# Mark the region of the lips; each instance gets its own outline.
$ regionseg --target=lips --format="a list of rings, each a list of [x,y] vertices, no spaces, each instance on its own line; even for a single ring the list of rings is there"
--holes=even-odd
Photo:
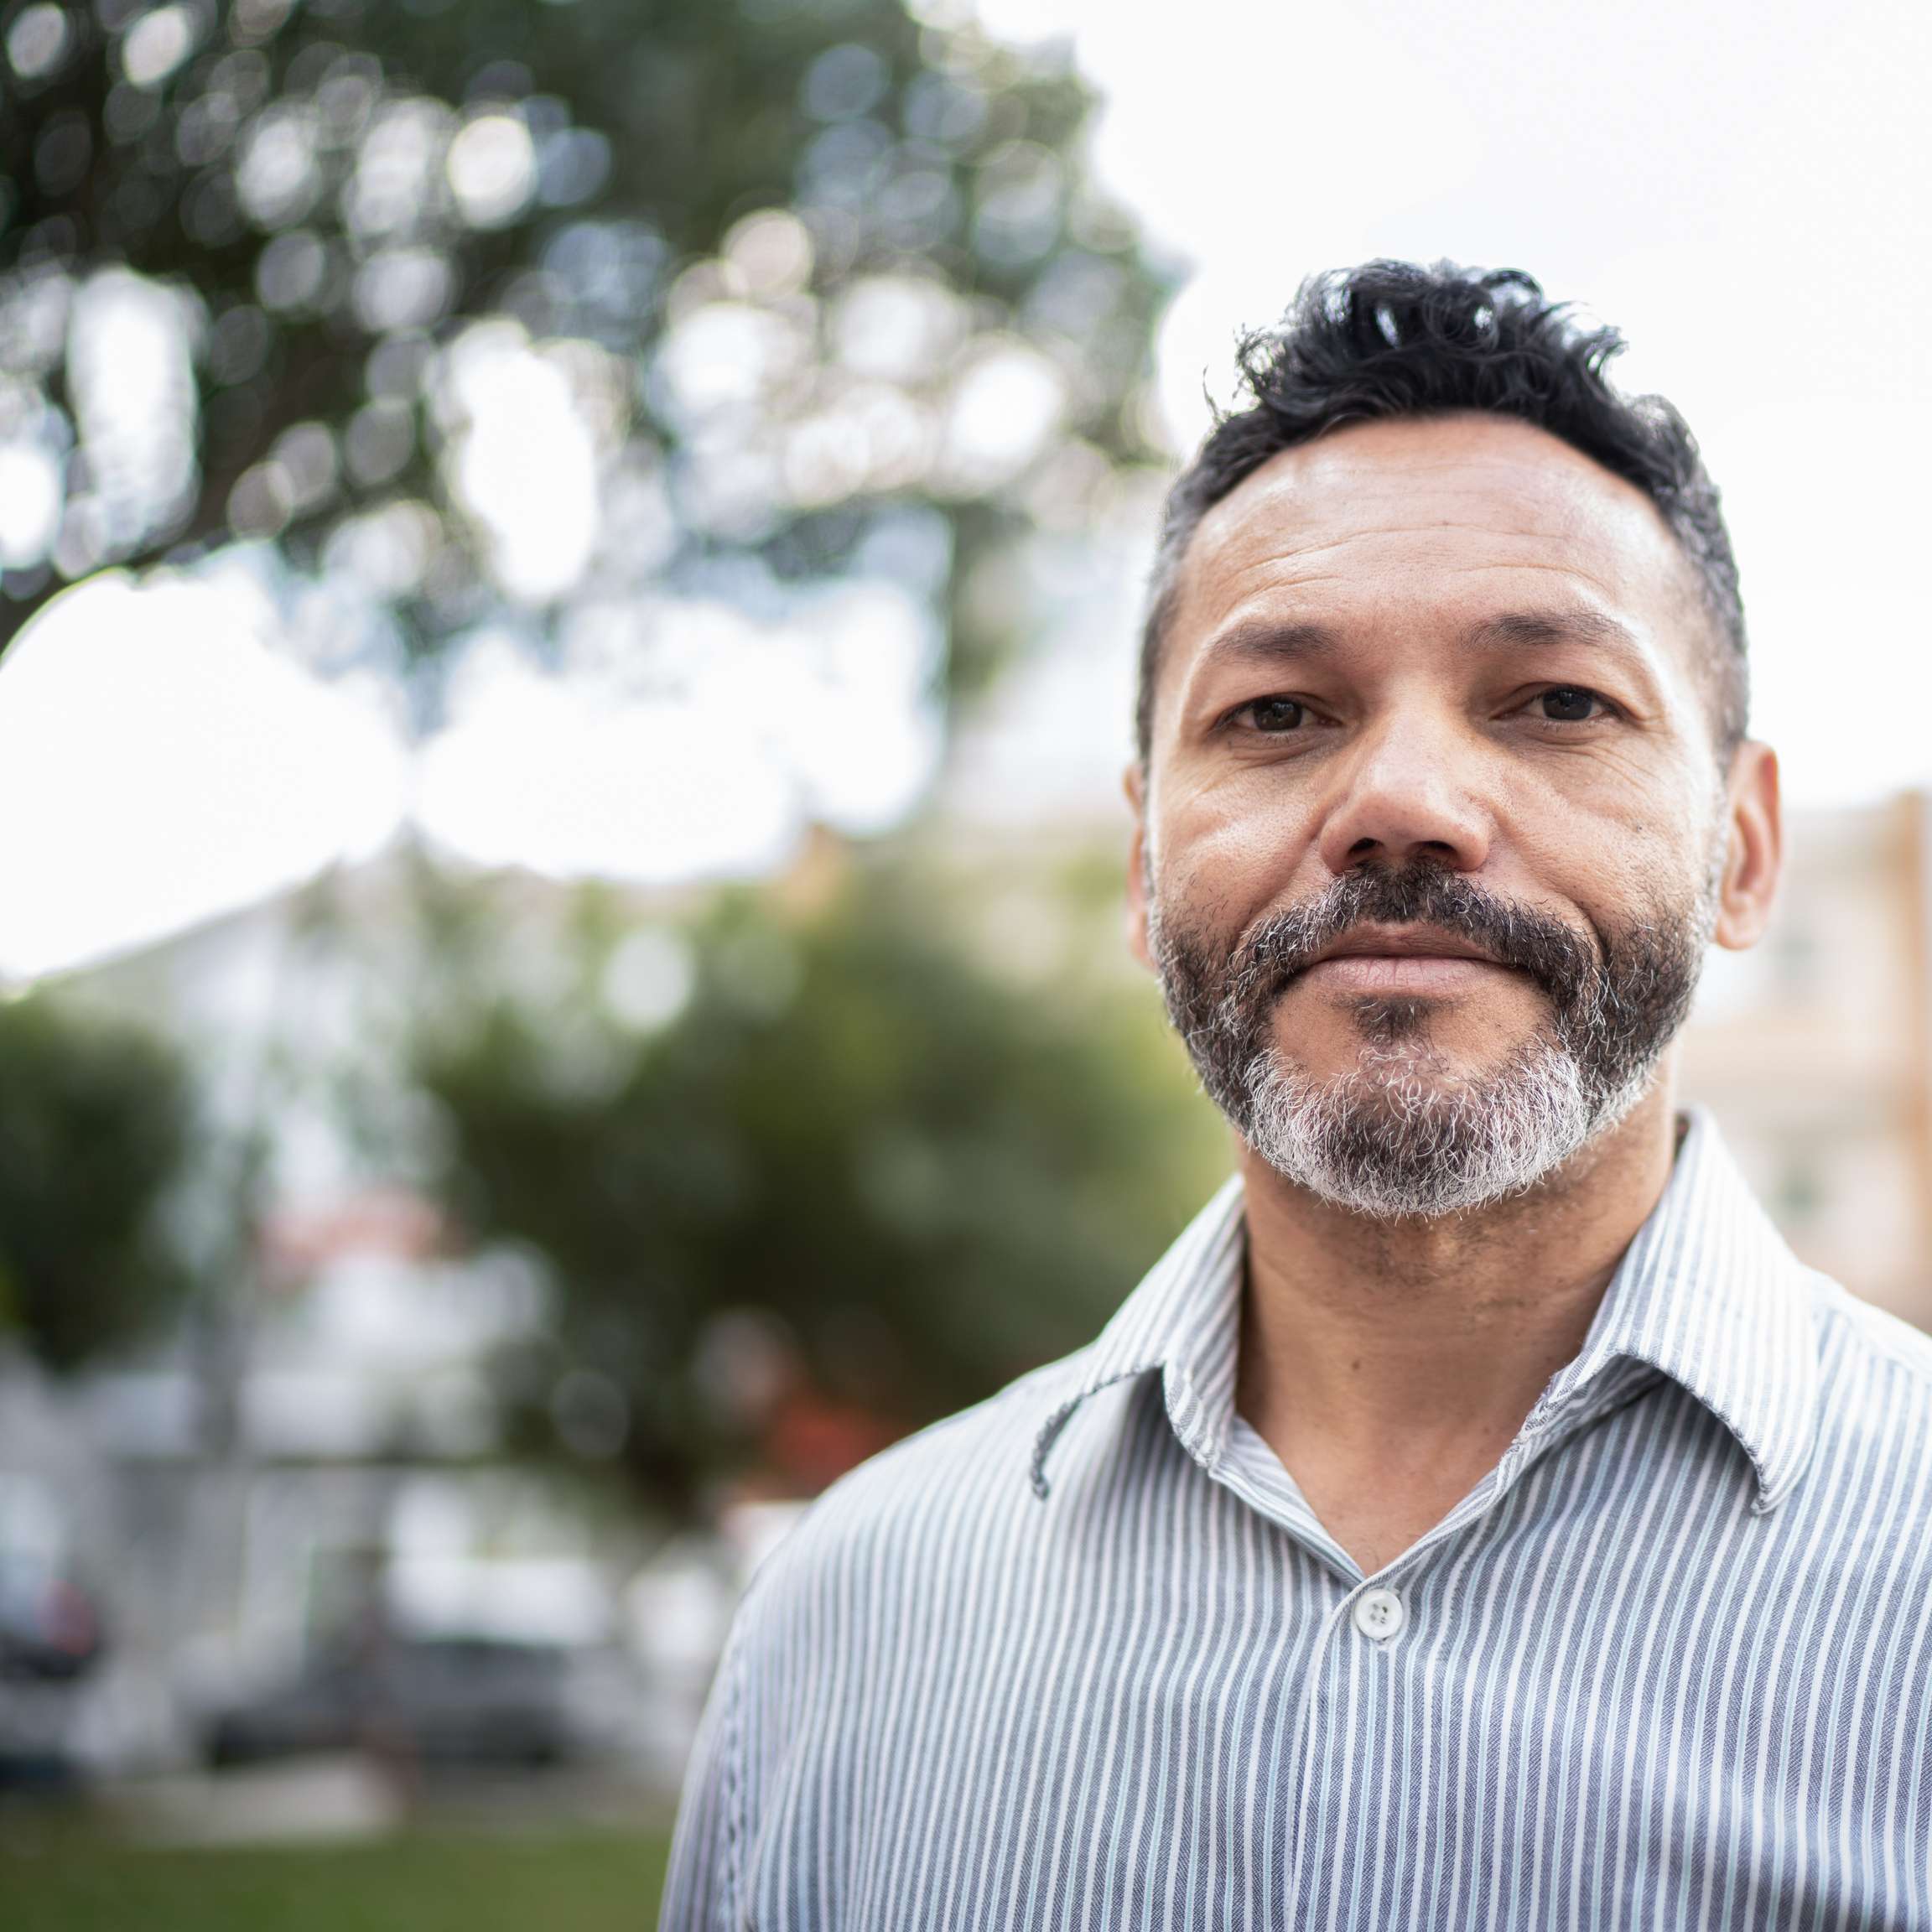
[[[1493,953],[1469,941],[1439,929],[1423,927],[1357,927],[1321,949],[1309,963],[1311,967],[1343,958],[1404,958],[1468,960],[1497,967],[1504,964]]]
[[[1381,926],[1358,924],[1319,950],[1296,977],[1349,995],[1385,998],[1450,998],[1477,990],[1498,972],[1514,972],[1481,945],[1440,928],[1418,925]]]
[[[1311,991],[1374,998],[1485,996],[1524,978],[1534,984],[1561,1013],[1576,1005],[1596,982],[1596,961],[1589,946],[1574,929],[1531,906],[1504,900],[1461,875],[1432,865],[1415,865],[1389,872],[1373,866],[1343,875],[1306,901],[1259,920],[1229,957],[1229,991],[1239,993],[1259,1021],[1287,990],[1309,978]]]

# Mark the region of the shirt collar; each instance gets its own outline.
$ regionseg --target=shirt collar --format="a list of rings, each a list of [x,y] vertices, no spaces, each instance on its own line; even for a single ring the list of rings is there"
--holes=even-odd
[[[1612,1364],[1624,1358],[1648,1363],[1677,1382],[1721,1420],[1750,1457],[1757,1478],[1757,1512],[1780,1502],[1804,1473],[1815,1436],[1818,1369],[1809,1273],[1793,1256],[1743,1182],[1707,1112],[1691,1107],[1666,1191],[1620,1261],[1576,1358],[1559,1371],[1524,1424],[1524,1438],[1556,1426]],[[1169,1418],[1183,1446],[1210,1472],[1218,1465],[1233,1420],[1245,1236],[1241,1183],[1232,1178],[1156,1265],[1089,1348],[1073,1358],[1074,1384],[1065,1385],[1036,1436],[1030,1472],[1036,1494],[1047,1495],[1046,1463],[1057,1439],[1086,1399],[1109,1384],[1160,1369]]]

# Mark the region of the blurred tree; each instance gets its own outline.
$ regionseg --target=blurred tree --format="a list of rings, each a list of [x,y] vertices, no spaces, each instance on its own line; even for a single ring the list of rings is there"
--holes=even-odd
[[[812,910],[787,912],[782,897],[733,899],[687,930],[599,921],[591,895],[574,948],[581,983],[550,1005],[448,997],[420,1052],[419,1073],[444,1115],[442,1194],[475,1237],[523,1241],[547,1259],[558,1292],[555,1343],[506,1366],[526,1441],[616,1461],[656,1504],[688,1509],[705,1478],[758,1455],[823,1477],[890,1436],[983,1397],[1015,1374],[1088,1340],[1227,1167],[1226,1142],[1145,989],[1083,964],[1101,951],[1083,924],[1047,979],[1018,979],[963,943],[950,891],[911,867],[856,869]],[[475,898],[460,914],[487,986],[504,933]],[[830,1424],[831,1446],[803,1441],[816,1422]]]
[[[193,1102],[185,1070],[161,1043],[127,1026],[78,1015],[44,992],[0,1004],[0,1335],[18,1338],[49,1366],[63,1371],[139,1337],[178,1305],[188,1285],[186,1272],[163,1226],[162,1208],[188,1161],[194,1140]]]
[[[863,564],[951,608],[953,686],[981,676],[1009,644],[996,598],[969,595],[974,568],[1039,515],[1078,521],[1119,462],[1146,455],[1140,407],[1151,326],[1165,291],[1129,223],[1088,182],[1081,156],[1088,96],[1062,60],[1005,50],[937,0],[169,0],[15,1],[0,24],[0,578],[8,634],[60,584],[106,564],[187,556],[236,538],[262,540],[361,599],[361,631],[334,612],[326,647],[426,658],[493,614],[605,659],[649,634],[636,603],[646,587],[812,581]]]

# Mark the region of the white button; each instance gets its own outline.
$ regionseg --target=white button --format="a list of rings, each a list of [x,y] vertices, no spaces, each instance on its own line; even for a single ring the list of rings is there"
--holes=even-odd
[[[1405,1610],[1400,1597],[1389,1589],[1379,1587],[1364,1592],[1354,1602],[1352,1613],[1358,1628],[1365,1635],[1378,1641],[1385,1640],[1400,1630],[1405,1620]]]

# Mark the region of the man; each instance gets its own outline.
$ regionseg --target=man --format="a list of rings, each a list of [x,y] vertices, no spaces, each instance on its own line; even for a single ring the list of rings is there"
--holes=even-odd
[[[1251,405],[1223,423],[1174,489],[1143,650],[1130,924],[1211,1094],[1239,1132],[1238,1172],[1087,1349],[880,1456],[829,1491],[754,1581],[721,1666],[679,1820],[665,1921],[680,1928],[1932,1927],[1932,1344],[1795,1263],[1747,1193],[1706,1117],[1674,1112],[1670,1051],[1708,943],[1745,948],[1764,929],[1780,863],[1775,761],[1746,735],[1742,611],[1716,496],[1679,417],[1604,380],[1618,339],[1546,303],[1528,278],[1381,262],[1311,283],[1279,330],[1244,351]]]

